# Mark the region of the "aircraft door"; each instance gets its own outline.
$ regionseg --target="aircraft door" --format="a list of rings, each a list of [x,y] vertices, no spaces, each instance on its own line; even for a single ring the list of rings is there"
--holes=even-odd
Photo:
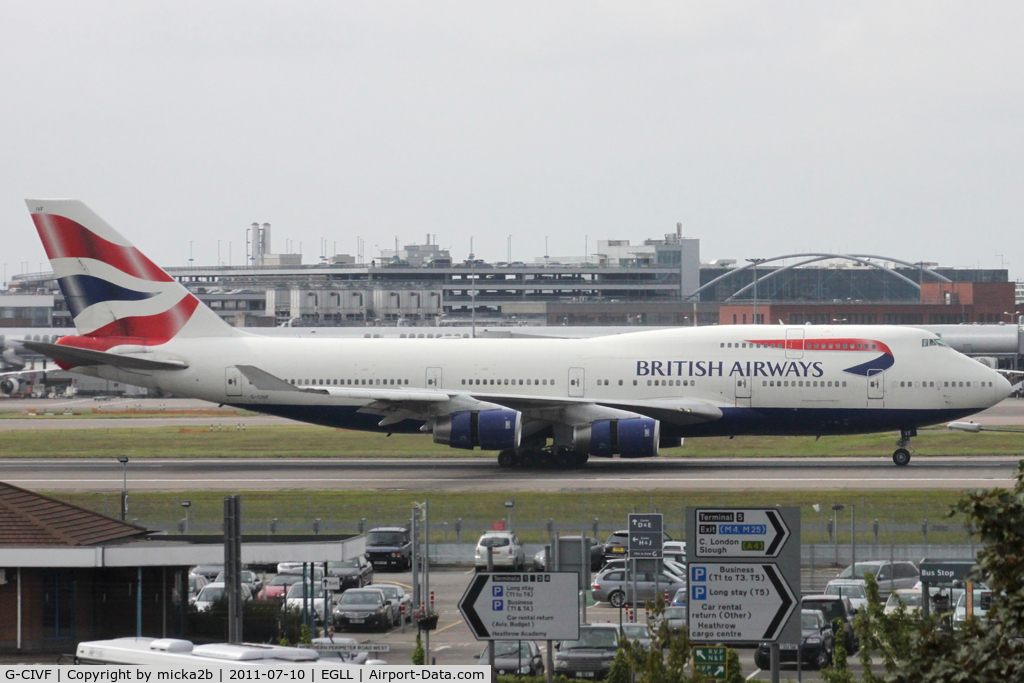
[[[430,367],[426,369],[425,383],[425,387],[429,389],[440,389],[442,386],[442,369],[438,367]]]
[[[786,358],[791,359],[799,359],[803,357],[804,348],[805,330],[802,328],[786,328]]]
[[[869,369],[867,376],[867,396],[870,400],[868,405],[875,405],[875,401],[879,401],[884,399],[884,371],[877,369]]]
[[[230,367],[225,369],[225,388],[227,396],[242,396],[241,378],[240,371],[235,367]]]
[[[752,382],[750,378],[746,377],[736,377],[734,380],[735,396],[735,403],[736,407],[750,407],[751,403],[751,386]]]
[[[568,397],[584,397],[585,385],[585,372],[583,368],[569,368],[568,383]]]

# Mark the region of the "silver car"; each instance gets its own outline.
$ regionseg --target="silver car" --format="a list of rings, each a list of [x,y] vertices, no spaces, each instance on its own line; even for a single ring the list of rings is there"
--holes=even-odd
[[[875,579],[878,585],[881,597],[887,597],[893,590],[913,588],[920,579],[919,571],[914,563],[907,561],[900,561],[892,562],[884,560],[857,562],[856,571],[850,565],[840,573],[837,578],[846,579],[863,579],[865,573],[871,574]]]
[[[634,601],[633,588],[635,583],[637,601],[652,600],[658,595],[667,592],[671,597],[680,589],[686,587],[686,582],[679,577],[664,571],[657,577],[654,572],[638,572],[635,581],[632,575],[627,576],[626,570],[613,568],[601,572],[594,580],[592,586],[592,595],[595,600],[608,602],[614,607],[622,607],[628,602]]]

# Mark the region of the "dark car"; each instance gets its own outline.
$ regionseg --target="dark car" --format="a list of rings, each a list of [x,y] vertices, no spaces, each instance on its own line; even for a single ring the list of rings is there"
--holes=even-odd
[[[365,556],[361,556],[340,562],[328,562],[328,575],[341,577],[341,591],[345,591],[351,588],[361,588],[372,583],[374,575],[374,567]]]
[[[611,534],[603,547],[603,560],[606,562],[611,559],[625,557],[628,550],[628,538],[629,532],[625,529]],[[663,532],[663,541],[672,541],[671,537],[666,533]]]
[[[618,648],[619,638],[619,627],[615,624],[590,624],[579,627],[579,640],[561,641],[558,645],[554,660],[554,673],[574,678],[604,679],[609,672]]]
[[[376,569],[381,568],[392,568],[402,572],[411,566],[411,537],[408,529],[404,527],[378,527],[367,532],[366,545],[366,556]]]
[[[845,646],[847,654],[855,654],[859,647],[859,642],[853,628],[853,619],[855,611],[850,602],[849,598],[831,595],[811,595],[802,597],[801,606],[803,610],[817,610],[822,612],[827,623],[832,626],[837,637],[841,636],[833,623],[838,619],[843,623],[840,627],[845,633]]]
[[[801,614],[802,643],[799,651],[796,644],[784,643],[780,645],[780,663],[796,662],[799,655],[803,663],[812,668],[822,669],[831,665],[834,651],[834,631],[821,612],[817,610],[802,609]],[[754,655],[755,665],[764,670],[770,670],[770,643],[761,643]]]
[[[382,590],[374,588],[354,588],[343,593],[332,611],[334,623],[338,630],[350,630],[368,628],[386,631],[393,625],[394,621],[391,602]]]
[[[532,641],[496,641],[492,643],[495,647],[495,667],[499,675],[543,676],[545,670],[541,653],[537,645]],[[483,652],[476,656],[482,664],[486,664],[488,657],[488,649],[485,648]]]
[[[604,546],[595,539],[589,537],[585,537],[585,541],[589,548],[590,552],[590,568],[592,572],[599,571],[604,563],[603,555],[604,551]],[[533,559],[533,569],[536,571],[544,571],[546,567],[546,547],[537,552]],[[560,536],[561,540],[575,541],[578,545],[581,537],[578,535],[574,536]]]

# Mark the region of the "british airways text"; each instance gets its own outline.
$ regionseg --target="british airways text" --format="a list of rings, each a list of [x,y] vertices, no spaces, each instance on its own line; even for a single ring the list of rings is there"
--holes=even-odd
[[[779,377],[790,376],[819,378],[824,374],[821,362],[786,361],[782,362],[760,361],[749,361],[743,362],[735,361],[729,370],[728,376],[759,377]],[[687,377],[723,376],[726,366],[723,361],[638,360],[636,370],[636,376]]]

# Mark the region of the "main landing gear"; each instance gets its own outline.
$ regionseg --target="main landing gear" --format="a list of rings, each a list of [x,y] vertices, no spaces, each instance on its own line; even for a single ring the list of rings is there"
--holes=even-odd
[[[589,454],[577,452],[567,448],[554,446],[549,447],[533,446],[524,446],[517,449],[509,449],[501,451],[498,456],[498,465],[504,468],[529,467],[575,468],[585,465],[589,458]]]
[[[894,452],[892,458],[896,466],[906,466],[911,461],[911,454],[908,449],[911,437],[918,435],[915,428],[901,430],[901,438],[896,442],[897,448]]]

